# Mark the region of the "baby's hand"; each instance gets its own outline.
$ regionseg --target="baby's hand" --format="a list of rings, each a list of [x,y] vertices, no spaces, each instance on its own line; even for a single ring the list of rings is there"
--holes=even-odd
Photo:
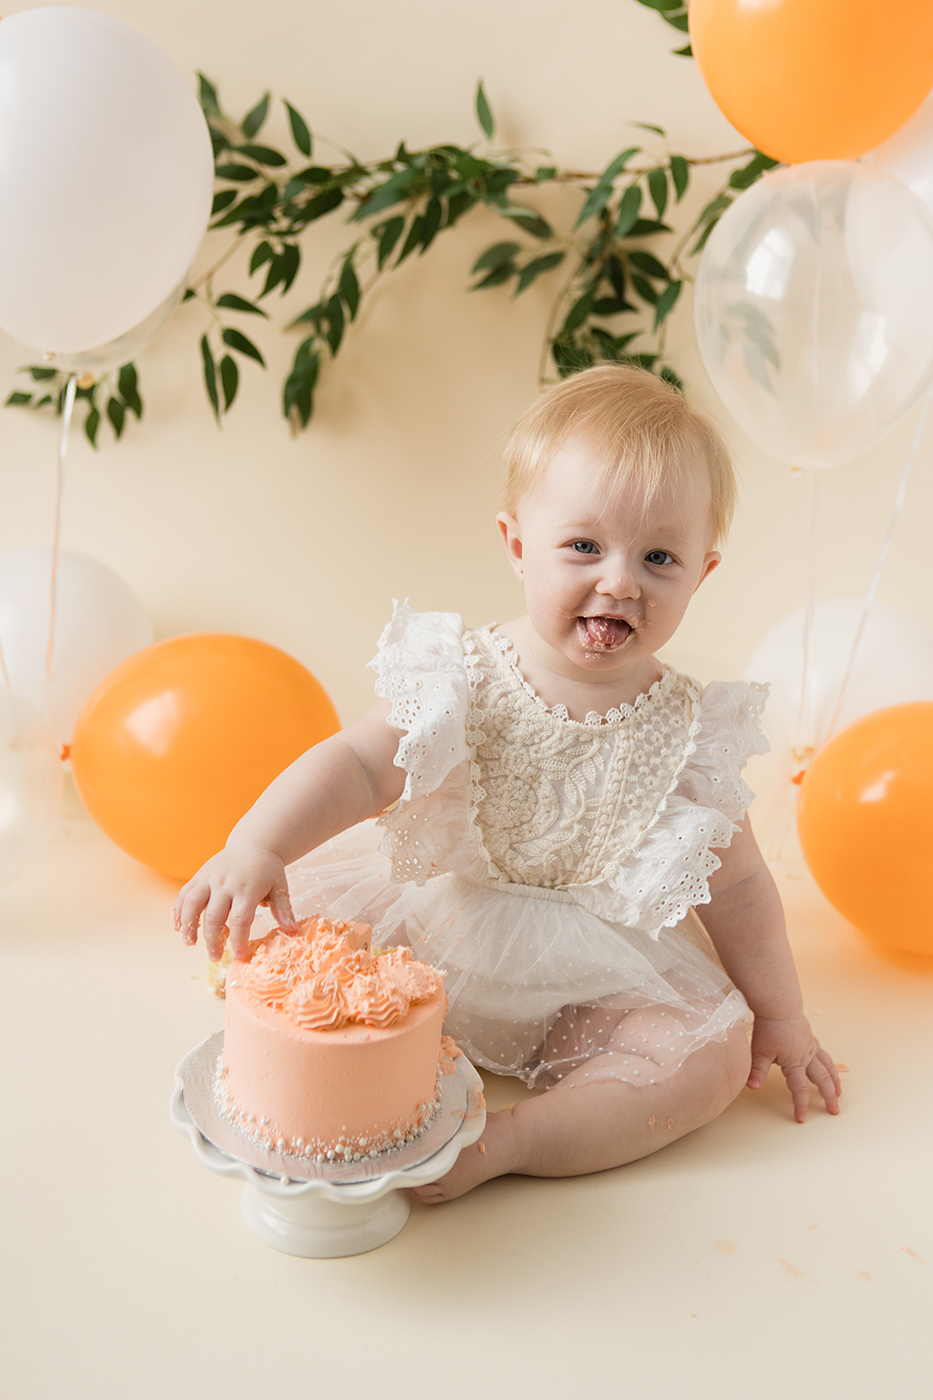
[[[747,1083],[749,1088],[760,1089],[772,1064],[777,1064],[784,1075],[793,1100],[795,1120],[802,1123],[805,1119],[809,1101],[809,1082],[815,1084],[823,1099],[828,1113],[839,1113],[838,1097],[842,1091],[838,1070],[828,1053],[821,1048],[804,1015],[786,1019],[755,1018],[751,1043],[752,1065]]]
[[[180,891],[174,906],[175,927],[190,945],[196,944],[200,916],[204,912],[202,932],[209,957],[216,962],[221,958],[227,933],[233,955],[240,958],[247,950],[249,933],[257,906],[261,903],[268,905],[281,928],[289,932],[294,931],[296,923],[290,904],[284,864],[274,853],[251,845],[228,846],[205,863]]]

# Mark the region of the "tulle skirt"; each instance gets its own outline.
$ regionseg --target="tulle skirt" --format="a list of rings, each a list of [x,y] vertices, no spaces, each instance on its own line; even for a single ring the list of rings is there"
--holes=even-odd
[[[342,834],[288,868],[292,904],[298,917],[320,912],[334,919],[360,919],[373,925],[373,942],[382,946],[409,945],[416,957],[443,971],[450,1006],[445,1028],[473,1062],[497,1073],[518,1076],[531,1086],[548,1088],[566,1078],[575,1084],[594,1078],[614,1077],[636,1085],[655,1083],[673,1073],[693,1051],[751,1020],[746,1001],[728,978],[699,919],[693,914],[657,938],[604,920],[579,905],[570,892],[506,883],[482,883],[448,872],[419,885],[392,881],[390,861],[378,848],[383,832],[370,820]]]

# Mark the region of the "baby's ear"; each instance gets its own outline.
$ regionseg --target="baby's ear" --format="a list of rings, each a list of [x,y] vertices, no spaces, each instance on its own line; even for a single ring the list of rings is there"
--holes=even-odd
[[[700,585],[719,564],[722,557],[718,551],[709,551],[705,557],[695,591]]]
[[[497,515],[496,520],[511,564],[516,575],[519,580],[523,580],[523,550],[519,524],[516,518],[510,514],[503,512]]]

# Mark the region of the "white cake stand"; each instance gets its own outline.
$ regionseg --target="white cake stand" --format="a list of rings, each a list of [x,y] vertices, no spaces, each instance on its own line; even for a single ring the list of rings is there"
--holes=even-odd
[[[386,1154],[386,1171],[367,1180],[343,1183],[322,1179],[300,1180],[269,1174],[220,1150],[200,1132],[185,1103],[185,1089],[192,1061],[205,1047],[197,1046],[179,1064],[169,1112],[173,1124],[188,1137],[199,1161],[220,1175],[241,1178],[245,1183],[241,1212],[251,1229],[266,1243],[286,1254],[310,1258],[333,1258],[365,1253],[386,1243],[400,1233],[411,1211],[407,1188],[434,1182],[450,1171],[461,1151],[478,1140],[486,1123],[481,1077],[463,1055],[455,1063],[466,1090],[466,1108],[453,1136],[430,1157],[411,1166],[392,1167],[393,1152]]]

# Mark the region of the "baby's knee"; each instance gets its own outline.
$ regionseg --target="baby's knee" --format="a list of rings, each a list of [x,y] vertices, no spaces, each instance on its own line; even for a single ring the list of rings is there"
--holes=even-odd
[[[748,1037],[743,1025],[731,1028],[723,1042],[714,1042],[720,1050],[718,1057],[719,1087],[717,1112],[724,1110],[739,1094],[746,1085],[751,1066],[751,1055]]]

